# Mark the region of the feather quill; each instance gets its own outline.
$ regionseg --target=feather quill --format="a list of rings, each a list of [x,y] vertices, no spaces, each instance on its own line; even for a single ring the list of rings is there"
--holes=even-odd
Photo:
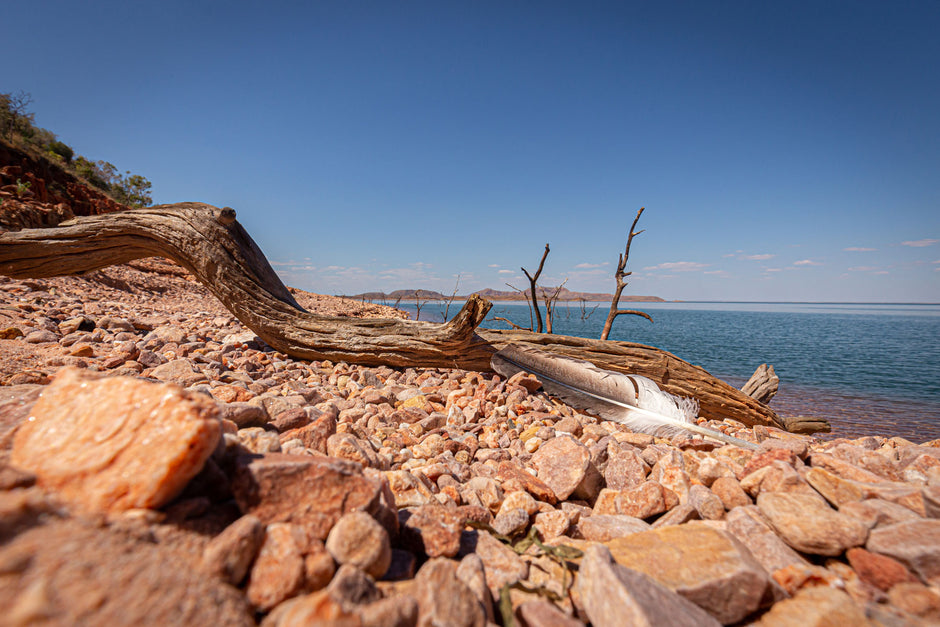
[[[698,403],[694,399],[678,397],[663,391],[650,379],[637,375],[628,375],[599,368],[590,362],[509,344],[491,357],[491,366],[499,374],[508,378],[521,371],[535,374],[547,392],[560,398],[576,409],[592,412],[603,419],[625,424],[634,431],[660,436],[667,436],[682,432],[688,432],[745,448],[757,449],[755,444],[700,426],[691,421],[698,415]]]

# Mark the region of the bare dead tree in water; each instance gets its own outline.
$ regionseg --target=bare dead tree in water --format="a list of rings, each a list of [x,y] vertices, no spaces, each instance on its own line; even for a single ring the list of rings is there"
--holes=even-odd
[[[546,243],[544,252],[540,261],[538,268],[533,276],[524,268],[520,268],[529,280],[530,284],[530,296],[532,304],[532,309],[534,310],[537,327],[535,332],[539,333],[543,333],[543,323],[538,303],[537,290],[537,281],[543,269],[546,258],[550,251],[549,244]]]
[[[449,312],[449,308],[452,303],[456,297],[459,286],[460,275],[458,275],[456,279],[455,286],[451,296],[446,302],[445,310],[443,314],[443,322],[447,322]]]
[[[619,315],[636,315],[647,318],[651,323],[653,318],[644,312],[636,310],[622,310],[618,309],[622,292],[627,283],[625,278],[633,273],[624,271],[627,263],[633,238],[644,231],[635,231],[637,223],[645,208],[641,207],[638,211],[629,232],[624,253],[619,256],[619,262],[615,273],[616,289],[600,338],[607,341],[614,320]]]
[[[553,333],[553,322],[555,310],[557,304],[557,300],[562,290],[568,279],[566,278],[554,291],[552,295],[546,298],[546,333],[551,334]]]
[[[583,321],[589,319],[597,309],[599,306],[599,304],[594,306],[595,307],[588,312],[586,310],[586,302],[587,302],[584,298],[580,298],[579,301],[581,313],[581,320]]]
[[[419,290],[415,290],[414,295],[416,311],[416,315],[415,320],[420,320],[420,314],[421,308],[425,302],[421,300]]]
[[[527,295],[525,291],[518,288],[512,285],[507,282],[506,285],[521,295],[522,295],[528,306],[530,317],[530,325],[527,330],[532,331],[534,327],[534,321],[532,308],[532,304]],[[523,329],[523,327],[510,323],[516,328]]]

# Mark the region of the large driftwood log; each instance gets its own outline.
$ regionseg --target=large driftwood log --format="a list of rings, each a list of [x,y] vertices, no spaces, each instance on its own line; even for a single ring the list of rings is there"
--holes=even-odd
[[[0,273],[16,278],[38,278],[79,274],[149,256],[167,256],[184,266],[222,302],[236,317],[272,347],[297,358],[342,361],[370,365],[449,367],[489,370],[490,355],[511,341],[591,361],[601,367],[649,376],[669,392],[698,398],[704,416],[717,419],[731,418],[749,425],[787,426],[786,422],[765,406],[695,366],[659,349],[631,343],[604,341],[518,331],[476,330],[492,304],[473,295],[453,320],[444,324],[402,320],[327,317],[307,312],[297,304],[252,239],[235,219],[235,211],[199,203],[182,203],[70,220],[54,228],[25,230],[0,234]]]

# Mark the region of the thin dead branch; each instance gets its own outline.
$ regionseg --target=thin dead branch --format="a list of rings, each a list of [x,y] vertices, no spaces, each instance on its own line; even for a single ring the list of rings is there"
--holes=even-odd
[[[455,285],[454,289],[450,297],[446,302],[445,310],[443,314],[443,322],[447,321],[449,313],[449,308],[452,303],[456,297],[459,288],[460,274],[456,278]]]
[[[618,309],[622,292],[627,284],[625,278],[630,276],[633,272],[626,272],[625,268],[627,263],[633,238],[644,231],[635,231],[636,226],[645,208],[641,207],[638,212],[630,228],[624,252],[620,256],[615,276],[616,282],[616,289],[600,338],[602,340],[607,340],[615,318],[620,315],[637,315],[645,318],[652,322],[652,317],[643,312],[635,310],[622,310]]]
[[[527,329],[503,317],[495,316],[492,319],[492,320],[504,322],[504,323],[508,324],[511,328],[519,330],[531,331],[531,329]]]
[[[522,295],[527,304],[530,316],[530,327],[526,330],[532,331],[534,328],[534,322],[532,304],[531,300],[529,299],[525,290],[522,290],[512,285],[507,282],[506,285],[518,293]],[[522,326],[517,328],[523,328]]]
[[[535,316],[537,327],[535,332],[542,333],[543,329],[543,323],[538,303],[537,288],[537,281],[543,269],[546,258],[550,251],[549,244],[546,243],[544,252],[537,270],[533,276],[524,268],[520,268],[529,280],[530,284],[530,296]]]
[[[555,309],[557,304],[557,300],[562,290],[568,279],[566,278],[554,291],[546,300],[546,331],[549,335],[553,333],[553,322]]]

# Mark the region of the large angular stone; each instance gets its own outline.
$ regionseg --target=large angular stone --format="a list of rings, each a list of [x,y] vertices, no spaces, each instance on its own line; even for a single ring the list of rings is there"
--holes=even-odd
[[[447,508],[436,504],[398,511],[402,546],[416,553],[424,553],[431,557],[454,557],[460,549],[461,536],[468,520],[478,520],[486,516],[482,508],[471,506],[464,506],[456,508]]]
[[[812,554],[834,556],[839,555],[849,548],[864,544],[868,534],[868,527],[856,519],[834,511],[820,498],[797,493],[771,492],[759,494],[757,501],[757,506],[780,536],[787,544],[799,551]]]
[[[18,385],[8,385],[0,387],[0,465],[8,462],[14,434],[19,425],[27,419],[33,406],[46,386],[35,384],[22,384]]]
[[[310,594],[290,599],[277,606],[265,619],[262,624],[266,627],[305,627],[313,625],[325,627],[362,627],[362,620],[356,613],[345,610],[340,603],[335,600],[327,589]]]
[[[504,487],[512,482],[518,482],[519,485],[536,499],[552,505],[556,504],[558,500],[557,496],[547,484],[528,472],[521,468],[515,463],[511,461],[504,461],[499,463],[496,478],[503,483]]]
[[[383,577],[391,562],[391,548],[388,533],[372,516],[364,512],[354,511],[343,515],[331,529],[325,545],[327,550],[339,564],[351,564],[358,567],[376,579]]]
[[[909,509],[901,505],[881,499],[867,499],[862,501],[847,503],[839,508],[840,513],[846,514],[858,519],[871,528],[890,525],[910,520],[921,520],[922,518]]]
[[[260,551],[252,567],[245,595],[255,608],[262,611],[268,611],[286,599],[300,592],[304,582],[304,562],[300,547],[304,542],[303,531],[293,525],[282,523],[269,524]]]
[[[599,542],[605,542],[609,540],[650,529],[650,525],[641,519],[623,515],[603,515],[599,514],[582,518],[579,522],[577,528],[580,536],[587,540]]]
[[[282,440],[294,438],[300,439],[307,448],[326,454],[328,449],[328,441],[336,432],[336,412],[323,412],[311,422],[302,427],[292,429],[282,433]]]
[[[539,600],[523,602],[516,610],[517,624],[523,627],[581,627],[584,623],[567,615],[550,602]]]
[[[662,625],[697,627],[716,626],[720,623],[698,606],[639,571],[624,567],[614,562],[609,550],[602,545],[594,545],[587,548],[580,565],[575,587],[586,614],[595,627],[646,626],[652,627]]]
[[[770,492],[778,492],[797,493],[815,497],[821,501],[824,501],[793,467],[778,460],[743,477],[740,484],[746,493],[755,498],[759,493]]]
[[[794,564],[807,565],[806,560],[780,539],[761,514],[758,508],[753,506],[738,507],[727,513],[726,519],[727,525],[726,529],[748,548],[751,553],[770,575],[778,570]]]
[[[485,531],[472,531],[464,534],[462,550],[467,553],[474,552],[481,558],[485,570],[486,582],[494,598],[498,600],[500,590],[504,585],[512,584],[527,578],[529,571],[529,564],[507,546],[496,539],[489,533]]]
[[[694,507],[703,520],[718,520],[725,516],[725,508],[720,498],[705,486],[701,485],[691,485],[688,490],[688,503]]]
[[[186,387],[199,383],[207,381],[207,377],[201,372],[187,359],[177,359],[161,365],[154,368],[151,374],[153,377],[167,383],[171,383]]]
[[[471,553],[461,560],[457,569],[457,577],[467,586],[477,599],[488,622],[494,622],[493,598],[486,583],[485,568],[482,561],[478,555]]]
[[[862,500],[863,494],[854,482],[844,479],[821,468],[811,468],[805,475],[807,482],[830,502],[834,506],[839,507],[845,504]]]
[[[586,500],[593,500],[603,486],[603,479],[591,460],[590,450],[583,444],[570,436],[559,436],[542,445],[533,456],[531,463],[537,470],[538,478],[550,487],[559,500],[564,500],[571,496]]]
[[[891,589],[894,585],[917,580],[904,565],[892,558],[877,553],[873,553],[861,548],[853,548],[846,552],[846,556],[851,566],[861,580],[885,592]]]
[[[483,627],[486,622],[483,610],[473,593],[457,576],[457,565],[452,561],[445,558],[433,558],[423,565],[415,577],[414,592],[419,605],[418,627],[430,627],[436,625],[447,625],[455,627]]]
[[[607,488],[617,490],[629,489],[645,481],[649,470],[647,465],[636,451],[631,449],[626,450],[614,445],[607,448],[610,452],[608,462],[604,472]]]
[[[364,606],[358,612],[362,627],[414,627],[417,623],[419,608],[418,603],[411,595],[403,594],[379,600]]]
[[[73,368],[63,369],[33,407],[29,420],[15,434],[11,463],[35,474],[41,487],[54,491],[62,498],[84,509],[115,511],[137,508],[158,508],[172,500],[201,469],[222,436],[216,403],[203,395],[188,393],[174,386],[149,383],[127,377],[96,378]]]
[[[606,489],[602,491],[597,500],[594,510],[595,514],[613,514],[630,516],[635,518],[644,519],[664,512],[677,504],[678,500],[674,494],[655,481],[648,480],[636,486],[618,492]]]
[[[653,467],[648,478],[676,494],[680,503],[687,503],[691,482],[688,474],[685,470],[683,458],[679,455],[664,455]]]
[[[381,486],[379,482],[363,476],[361,467],[353,462],[317,456],[299,456],[280,454],[271,454],[263,456],[242,456],[238,458],[232,487],[237,503],[243,512],[255,515],[264,523],[289,522],[305,527],[316,539],[325,540],[330,530],[341,515],[353,511],[364,511],[374,515],[380,507]]]
[[[653,529],[606,542],[615,560],[620,564],[646,574],[694,603],[725,624],[737,622],[758,608],[768,585],[767,573],[748,551],[733,537],[702,522],[693,521],[686,524]]]
[[[405,469],[385,472],[391,492],[394,496],[395,506],[399,508],[415,507],[435,503],[433,492],[417,477]]]
[[[4,570],[0,587],[1,624],[8,625],[101,625],[138,627],[142,625],[217,625],[246,626],[255,624],[245,599],[237,590],[213,577],[208,577],[192,563],[193,556],[122,533],[73,519],[48,523],[23,532],[0,548],[0,561]]]
[[[928,583],[940,576],[940,520],[920,520],[900,523],[872,530],[866,546],[869,551],[889,556],[902,563]]]
[[[715,479],[710,487],[713,493],[720,499],[726,510],[730,511],[736,507],[751,505],[753,502],[750,497],[743,489],[737,479],[732,476],[722,476]]]
[[[570,517],[565,511],[558,510],[537,513],[534,518],[533,525],[538,531],[543,541],[566,534],[570,526]]]
[[[863,626],[872,624],[867,619],[863,610],[856,605],[848,594],[839,590],[826,586],[803,588],[793,598],[784,600],[774,605],[756,624],[762,627],[820,627]]]
[[[230,525],[225,530],[210,541],[203,552],[202,563],[204,569],[232,585],[237,586],[245,577],[265,538],[265,528],[256,517],[248,515],[242,517]]]

